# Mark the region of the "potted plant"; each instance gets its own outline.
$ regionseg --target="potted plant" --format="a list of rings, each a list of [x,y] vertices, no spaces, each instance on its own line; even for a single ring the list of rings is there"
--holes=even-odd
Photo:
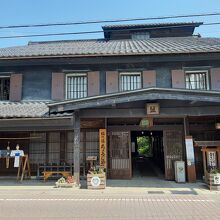
[[[95,168],[95,167],[90,169],[87,175],[87,188],[90,189],[105,189],[106,185],[106,177],[105,170],[102,168]]]
[[[210,190],[218,190],[219,192],[220,188],[220,170],[217,168],[210,168],[208,173],[207,171],[206,180],[206,181],[208,185]]]
[[[62,187],[71,187],[75,186],[75,181],[73,176],[69,176],[66,178],[62,177],[59,179],[58,180],[55,184],[57,188]]]

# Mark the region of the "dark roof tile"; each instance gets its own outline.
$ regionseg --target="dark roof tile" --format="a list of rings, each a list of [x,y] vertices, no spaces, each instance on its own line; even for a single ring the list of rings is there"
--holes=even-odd
[[[21,46],[5,48],[0,48],[0,58],[11,58],[34,57],[42,57],[47,56],[51,57],[56,56],[87,56],[94,55],[98,56],[121,55],[148,55],[171,54],[195,53],[220,52],[220,38],[209,38],[187,37],[168,37],[166,38],[152,38],[145,40],[111,40],[107,41],[103,39],[104,40],[80,40],[66,41],[44,42],[35,42],[25,46]]]

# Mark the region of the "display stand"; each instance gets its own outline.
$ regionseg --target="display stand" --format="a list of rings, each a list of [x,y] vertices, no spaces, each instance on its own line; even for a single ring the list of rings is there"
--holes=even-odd
[[[23,155],[25,156],[20,157],[20,164],[18,168],[17,178],[17,182],[18,181],[22,182],[25,176],[29,177],[30,179],[31,177],[31,172],[29,159],[28,155]]]
[[[201,150],[203,155],[203,165],[204,169],[205,181],[208,185],[211,190],[220,190],[220,170],[219,172],[220,166],[220,147],[207,147],[203,146]]]

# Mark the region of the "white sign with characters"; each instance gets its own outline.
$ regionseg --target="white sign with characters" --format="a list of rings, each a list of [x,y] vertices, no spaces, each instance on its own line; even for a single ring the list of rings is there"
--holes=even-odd
[[[208,159],[207,157],[208,161],[207,159],[208,166],[213,167],[215,167],[217,165],[216,160],[216,152],[214,152],[210,151],[209,153],[208,151]]]
[[[220,175],[216,175],[215,177],[214,175],[214,183],[215,185],[219,185],[220,183]]]

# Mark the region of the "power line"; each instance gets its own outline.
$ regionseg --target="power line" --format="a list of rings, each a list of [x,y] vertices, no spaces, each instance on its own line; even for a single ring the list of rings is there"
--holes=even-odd
[[[96,31],[92,31],[74,32],[66,32],[56,33],[38,34],[23,35],[5,36],[0,36],[0,39],[20,38],[38,37],[58,36],[70,35],[74,35],[91,34],[102,33],[105,31],[101,30],[94,30]],[[185,27],[193,26],[189,24],[186,25],[175,25],[166,27],[166,26],[161,27],[157,27],[141,28],[143,30],[160,29],[172,28]],[[209,26],[214,25],[220,25],[220,22],[216,22],[212,23],[205,23],[200,25],[203,25]],[[125,31],[127,30],[113,30],[116,32],[120,32]],[[130,31],[134,30],[134,31],[138,29],[129,29]],[[123,35],[123,33],[120,33],[120,35]]]
[[[220,14],[220,12],[216,12],[212,13],[204,13],[198,14],[182,15],[164,16],[155,17],[139,18],[131,18],[121,19],[103,20],[94,20],[84,21],[72,22],[48,23],[34,24],[16,25],[0,26],[0,29],[4,29],[21,28],[33,28],[40,27],[57,26],[61,26],[80,25],[90,24],[107,23],[128,22],[131,21],[142,21],[153,20],[172,19],[181,18],[200,17],[215,16],[219,16]]]

